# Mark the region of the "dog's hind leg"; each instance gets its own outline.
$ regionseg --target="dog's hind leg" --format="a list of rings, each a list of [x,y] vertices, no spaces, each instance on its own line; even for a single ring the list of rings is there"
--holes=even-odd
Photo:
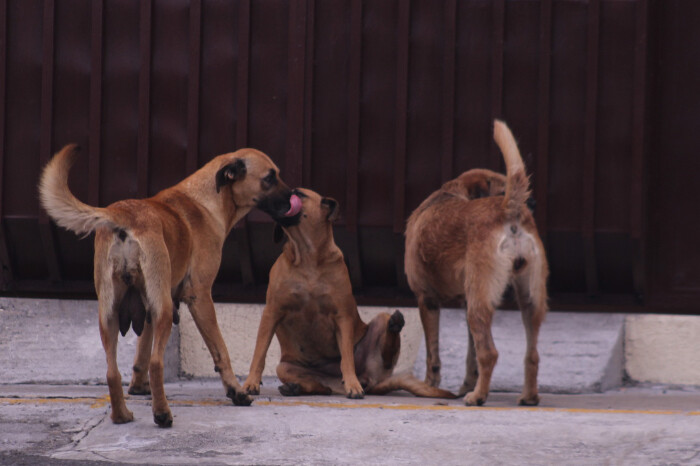
[[[476,356],[476,352],[474,342],[474,338],[470,329],[467,329],[468,335],[468,347],[466,363],[466,373],[464,381],[459,391],[459,396],[463,396],[474,389],[479,374]]]
[[[439,302],[435,299],[429,298],[421,294],[418,298],[418,304],[420,316],[425,335],[426,351],[426,371],[425,382],[429,385],[435,387],[439,386],[441,381],[441,362],[439,352],[439,325],[440,309]]]
[[[152,404],[152,409],[155,423],[161,427],[171,427],[173,421],[172,414],[168,405],[164,388],[164,356],[165,350],[172,328],[172,302],[169,291],[165,289],[166,293],[161,294],[160,299],[149,298],[152,302],[151,311],[152,315],[153,337],[153,348],[150,360],[149,369],[151,382]]]
[[[470,299],[467,314],[469,328],[474,341],[478,374],[474,390],[466,394],[464,398],[465,403],[471,406],[484,404],[488,395],[492,373],[499,355],[491,334],[491,326],[494,309],[491,303],[480,302],[474,299]]]
[[[118,315],[113,308],[112,302],[114,299],[114,290],[105,288],[98,290],[99,296],[98,307],[99,305],[99,327],[102,343],[105,351],[107,364],[107,382],[109,390],[111,407],[111,419],[116,425],[133,421],[133,413],[127,409],[123,392],[121,375],[117,363],[117,347],[119,331],[119,320]]]
[[[285,396],[314,395],[329,395],[333,392],[331,388],[321,383],[318,379],[322,375],[315,370],[291,363],[287,362],[280,362],[276,368],[277,376],[283,384],[279,388],[280,393]]]
[[[132,395],[147,395],[151,393],[149,378],[149,366],[153,343],[153,325],[146,320],[142,333],[138,338],[137,343],[137,348],[133,366],[133,372],[131,381],[129,386],[128,393]]]
[[[539,362],[539,356],[537,348],[537,343],[540,327],[545,317],[547,310],[547,301],[545,285],[543,280],[528,280],[528,276],[522,276],[514,280],[514,288],[525,328],[527,345],[524,360],[524,368],[525,376],[522,394],[517,401],[521,405],[539,405],[539,399],[537,381]]]

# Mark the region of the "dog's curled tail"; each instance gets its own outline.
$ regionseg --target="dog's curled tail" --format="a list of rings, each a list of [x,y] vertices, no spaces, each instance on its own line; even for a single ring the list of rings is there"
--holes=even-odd
[[[393,375],[387,379],[370,388],[367,393],[381,395],[397,390],[405,390],[416,396],[432,398],[442,398],[453,399],[458,397],[451,392],[446,390],[431,386],[409,373],[402,373]]]
[[[70,144],[61,149],[49,162],[43,170],[39,184],[39,191],[41,203],[52,219],[59,225],[78,234],[86,235],[100,227],[116,228],[117,224],[111,219],[109,213],[103,208],[93,207],[79,201],[70,191],[68,187],[68,175],[71,167],[75,161],[80,149],[76,144]]]
[[[503,155],[506,167],[506,187],[503,205],[507,221],[517,221],[520,217],[521,213],[526,206],[526,202],[530,195],[529,177],[527,176],[523,162],[516,142],[508,126],[502,121],[496,119],[494,122],[494,139]]]

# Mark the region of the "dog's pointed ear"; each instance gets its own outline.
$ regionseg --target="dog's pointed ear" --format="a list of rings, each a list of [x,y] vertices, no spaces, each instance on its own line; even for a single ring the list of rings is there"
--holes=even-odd
[[[245,162],[241,159],[236,159],[235,161],[221,168],[216,175],[216,190],[218,194],[222,186],[235,182],[244,178],[247,172]]]
[[[279,224],[275,223],[274,232],[274,243],[277,244],[281,242],[284,238],[284,231],[282,227]]]
[[[332,223],[338,218],[339,214],[338,202],[332,198],[328,198],[324,197],[321,201],[321,205],[328,210],[327,216],[327,220],[328,220]]]

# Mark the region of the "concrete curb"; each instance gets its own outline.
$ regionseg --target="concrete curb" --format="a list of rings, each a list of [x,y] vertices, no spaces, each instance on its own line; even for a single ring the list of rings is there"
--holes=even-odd
[[[667,384],[700,385],[700,316],[636,315],[550,312],[541,330],[539,348],[541,358],[539,378],[540,390],[545,393],[594,393],[620,386],[625,375],[629,381]],[[54,383],[103,384],[106,370],[105,359],[97,328],[97,302],[89,301],[0,298],[0,382],[13,384],[34,383]],[[492,391],[520,391],[522,386],[525,339],[518,311],[498,311],[494,317],[493,334],[500,356],[493,376]],[[180,377],[215,377],[210,356],[188,312],[182,307],[180,327],[174,327],[166,354],[166,379],[173,382]],[[217,317],[228,347],[235,373],[242,379],[247,374],[263,305],[217,304]],[[460,387],[465,370],[466,348],[466,321],[463,310],[447,309],[441,313],[441,350],[443,387],[454,390]],[[411,370],[422,379],[425,369],[425,354],[422,329],[416,308],[401,308],[407,322],[402,334],[402,353],[397,371]],[[132,331],[119,340],[118,361],[124,384],[129,382],[136,338]],[[274,341],[267,358],[265,376],[273,375],[279,356],[279,347]],[[394,308],[360,308],[363,319],[369,320],[378,312],[393,312]]]

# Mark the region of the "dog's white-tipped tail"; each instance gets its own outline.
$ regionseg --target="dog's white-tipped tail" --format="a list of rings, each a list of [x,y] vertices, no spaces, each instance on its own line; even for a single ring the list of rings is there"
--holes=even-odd
[[[40,202],[51,218],[59,225],[78,234],[86,235],[100,227],[109,227],[113,228],[117,226],[105,209],[90,206],[79,201],[70,191],[68,187],[68,175],[71,167],[75,161],[79,152],[78,145],[70,144],[61,149],[49,162],[43,170],[39,184]]]
[[[494,139],[503,155],[506,167],[506,189],[503,204],[507,220],[515,220],[519,219],[522,209],[526,208],[525,203],[530,195],[529,179],[525,171],[525,168],[516,142],[509,128],[503,121],[494,120]]]

